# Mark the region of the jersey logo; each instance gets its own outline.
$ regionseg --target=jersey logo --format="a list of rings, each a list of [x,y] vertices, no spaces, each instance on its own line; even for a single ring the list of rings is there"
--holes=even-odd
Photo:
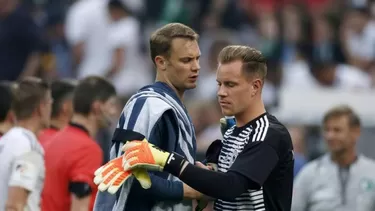
[[[362,191],[366,192],[370,192],[375,191],[375,182],[372,180],[368,178],[362,178],[360,182],[360,187]]]
[[[27,170],[27,167],[23,165],[19,164],[18,164],[15,169],[17,171],[21,173],[22,173]]]
[[[232,165],[235,161],[240,152],[240,151],[236,149],[231,149],[233,150],[229,153],[231,154],[227,154],[224,159],[226,163],[228,163],[229,166],[233,166]]]

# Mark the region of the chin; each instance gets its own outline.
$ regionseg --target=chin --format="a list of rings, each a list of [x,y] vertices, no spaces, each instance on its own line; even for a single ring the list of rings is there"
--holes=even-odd
[[[42,125],[41,123],[42,129],[50,128],[48,127],[50,127],[50,123],[43,123]]]
[[[222,114],[225,116],[234,116],[234,113],[230,111],[223,109],[222,110]]]
[[[185,88],[185,89],[189,90],[187,89],[194,89],[198,86],[197,85],[196,83],[190,83],[186,85]]]

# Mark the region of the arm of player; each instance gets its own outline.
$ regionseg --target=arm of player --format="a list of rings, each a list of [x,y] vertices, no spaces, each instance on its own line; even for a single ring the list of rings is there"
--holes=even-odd
[[[80,198],[78,197],[74,194],[72,194],[71,199],[71,206],[70,211],[86,211],[90,210],[89,206],[91,198],[91,197],[87,196],[89,197]]]
[[[202,172],[202,169],[198,168],[194,165],[188,164],[185,168],[181,170],[180,179],[196,189],[209,196],[230,201],[234,199],[248,189],[258,189],[262,186],[277,163],[279,158],[275,150],[267,144],[258,142],[260,143],[250,145],[239,155],[226,174],[224,173],[208,171]],[[192,175],[200,175],[200,178],[204,178],[203,182],[202,182]],[[220,186],[216,184],[225,184]]]
[[[8,192],[8,197],[5,208],[5,211],[23,211],[26,205],[29,193],[31,192],[26,189],[21,187],[9,187]]]
[[[169,153],[156,148],[147,142],[141,141],[133,141],[126,144],[124,147],[126,161],[124,165],[124,169],[140,167],[158,171],[166,171],[178,177],[188,185],[200,192],[211,197],[230,201],[241,194],[248,189],[259,189],[263,184],[276,165],[279,159],[276,151],[270,146],[262,142],[251,144],[242,151],[227,173],[215,172],[200,168],[189,163],[180,155],[173,153]],[[149,154],[153,159],[149,160],[144,154]],[[137,153],[141,151],[143,153]]]
[[[99,168],[102,163],[102,152],[98,146],[94,145],[95,143],[91,144],[93,145],[88,145],[83,148],[80,148],[78,152],[74,152],[81,155],[79,159],[75,160],[70,170],[69,175],[69,191],[71,194],[72,200],[71,207],[71,211],[89,210],[91,200],[94,200],[93,196],[96,195],[96,186],[93,182],[94,174],[95,170]]]
[[[145,189],[140,186],[136,181],[132,187],[132,193],[134,190],[134,194],[139,194],[143,196],[148,196],[153,199],[159,201],[179,201],[185,198],[195,198],[199,196],[198,192],[186,185],[179,181],[175,181],[167,180],[168,174],[167,172],[149,172],[152,184],[150,189]],[[166,149],[168,144],[169,143],[162,143],[167,140],[175,142],[178,137],[178,129],[177,124],[172,117],[171,111],[168,111],[161,116],[161,117],[155,124],[150,134],[149,142],[159,147]],[[141,133],[138,139],[142,139],[145,137]]]
[[[313,177],[317,174],[313,171],[315,171],[316,167],[310,164],[308,164],[304,167],[303,167],[301,171],[299,172],[294,180],[293,191],[292,206],[291,210],[294,211],[305,211],[310,200],[309,201],[310,191],[310,185],[312,180],[313,182]]]
[[[43,159],[42,155],[34,151],[30,151],[25,153],[17,158],[12,165],[12,170],[9,182],[8,197],[6,204],[6,210],[13,211],[20,211],[24,210],[30,192],[34,190],[37,184],[39,178],[38,177],[39,173],[42,169],[39,167],[43,165]]]

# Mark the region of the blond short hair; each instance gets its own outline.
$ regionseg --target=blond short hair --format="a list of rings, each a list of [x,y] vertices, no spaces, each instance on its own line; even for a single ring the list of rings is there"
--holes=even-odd
[[[259,50],[252,48],[248,46],[238,45],[229,45],[221,50],[218,57],[218,62],[221,64],[225,64],[230,63],[236,61],[241,61],[243,64],[243,69],[244,73],[251,75],[255,75],[259,76],[263,81],[267,74],[267,67],[265,58]]]
[[[184,38],[192,40],[198,40],[199,36],[194,30],[187,26],[183,24],[179,23],[171,23],[162,27],[157,30],[151,35],[149,43],[150,45],[150,50],[151,58],[154,64],[155,64],[155,57],[159,55],[170,57],[171,44],[173,39],[178,38]]]
[[[49,89],[50,91],[50,84],[45,81],[39,78],[33,77],[28,77],[16,83],[13,90],[14,92],[14,98],[12,104],[12,109],[15,115],[18,120],[23,120],[31,117],[36,108],[45,100],[46,94]]]
[[[325,125],[325,123],[333,118],[341,117],[344,116],[348,118],[350,127],[360,127],[361,125],[359,116],[354,112],[352,108],[347,105],[340,105],[332,108],[326,112],[323,118],[323,122]]]

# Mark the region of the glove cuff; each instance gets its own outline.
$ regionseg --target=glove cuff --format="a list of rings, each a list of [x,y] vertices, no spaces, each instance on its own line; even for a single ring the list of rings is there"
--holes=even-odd
[[[179,176],[182,168],[185,162],[187,162],[184,158],[184,157],[176,153],[170,153],[170,154],[165,165],[163,170],[170,173],[171,174],[177,177]]]

